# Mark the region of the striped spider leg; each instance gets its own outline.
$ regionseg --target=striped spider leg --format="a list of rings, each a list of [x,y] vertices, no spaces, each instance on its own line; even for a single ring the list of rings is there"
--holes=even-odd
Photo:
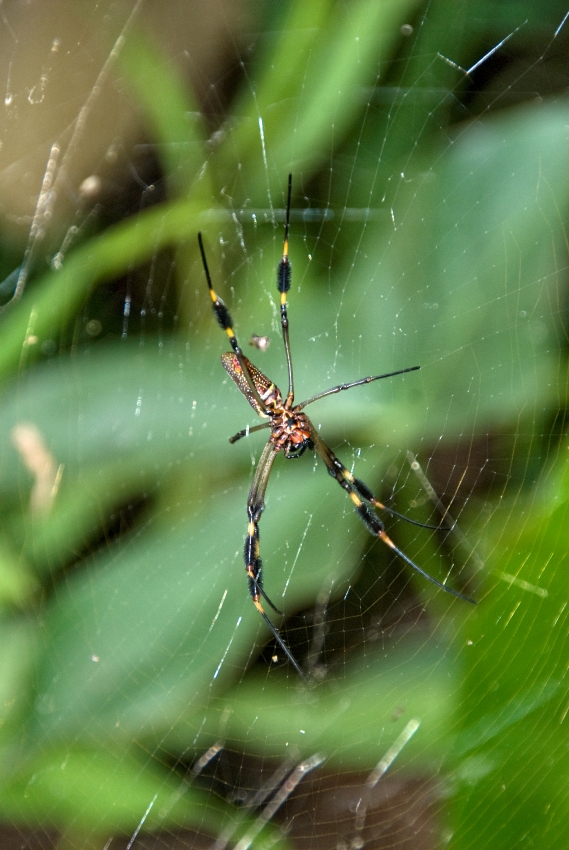
[[[277,288],[280,295],[281,326],[288,372],[289,389],[285,399],[276,385],[245,357],[233,330],[230,313],[213,288],[200,232],[198,239],[204,270],[215,316],[228,337],[233,351],[221,354],[222,365],[258,415],[268,420],[259,425],[241,430],[229,439],[233,443],[257,430],[270,429],[270,434],[257,465],[247,504],[248,523],[244,551],[244,560],[251,598],[287,658],[302,678],[306,678],[297,661],[264,610],[261,600],[265,601],[276,613],[281,613],[270,600],[263,588],[262,563],[259,553],[259,523],[265,507],[265,493],[275,458],[282,451],[286,459],[298,459],[307,449],[316,451],[330,473],[349,496],[357,513],[370,533],[380,539],[396,554],[422,576],[443,590],[469,602],[473,600],[427,574],[400,550],[387,535],[381,522],[372,509],[384,510],[422,527],[433,528],[409,519],[378,501],[368,487],[345,467],[321,438],[303,409],[321,398],[381,379],[414,371],[421,367],[415,366],[338,385],[295,405],[293,369],[290,349],[287,307],[287,294],[291,285],[291,267],[288,252],[292,175],[289,175],[283,253],[277,269]]]

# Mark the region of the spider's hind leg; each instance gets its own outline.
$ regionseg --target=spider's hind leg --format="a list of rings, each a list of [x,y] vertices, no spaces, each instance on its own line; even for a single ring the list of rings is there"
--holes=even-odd
[[[348,494],[358,515],[370,533],[383,541],[386,545],[419,574],[446,592],[475,605],[476,601],[434,578],[416,564],[398,548],[386,533],[382,522],[373,512],[365,502],[366,501],[376,507],[391,511],[376,500],[367,485],[354,477],[320,438],[315,434],[315,444],[317,452],[325,463],[331,475]]]
[[[426,529],[440,531],[450,531],[451,527],[440,525],[433,525],[420,522],[409,517],[380,502],[365,483],[356,477],[330,452],[330,457],[329,472],[341,483],[339,476],[350,485],[363,500],[369,503],[379,510],[383,510],[401,519],[410,524]]]

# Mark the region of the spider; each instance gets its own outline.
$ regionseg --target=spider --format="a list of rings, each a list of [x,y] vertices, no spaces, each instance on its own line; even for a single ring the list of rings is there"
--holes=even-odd
[[[278,387],[243,354],[233,330],[230,313],[213,288],[203,245],[202,234],[197,235],[204,270],[215,316],[228,337],[233,351],[221,355],[222,365],[257,414],[269,421],[241,430],[228,440],[233,443],[255,431],[270,428],[270,435],[258,462],[247,502],[248,523],[244,549],[244,560],[251,598],[285,655],[301,677],[306,678],[297,661],[263,608],[261,598],[278,614],[282,614],[271,601],[263,588],[261,559],[259,553],[259,523],[265,507],[265,493],[274,461],[281,450],[287,459],[298,459],[308,450],[315,450],[332,476],[349,496],[357,513],[370,533],[378,538],[411,567],[425,578],[448,593],[474,604],[473,600],[429,575],[398,548],[386,533],[383,524],[371,508],[383,510],[421,527],[436,528],[414,521],[381,503],[367,486],[347,469],[318,434],[310,419],[302,410],[310,404],[324,397],[378,380],[418,370],[419,365],[342,384],[321,392],[298,404],[294,404],[294,385],[287,310],[287,293],[291,286],[291,265],[288,254],[292,178],[289,174],[283,253],[277,269],[277,288],[280,295],[281,326],[288,372],[289,390],[284,400]]]

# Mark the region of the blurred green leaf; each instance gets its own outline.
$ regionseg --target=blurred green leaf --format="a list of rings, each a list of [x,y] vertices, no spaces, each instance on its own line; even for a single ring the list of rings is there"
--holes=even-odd
[[[366,283],[365,287],[346,286],[346,336],[356,340],[360,334],[372,348],[375,339],[387,350],[390,363],[423,365],[420,377],[424,395],[416,409],[429,410],[420,423],[424,436],[467,431],[474,420],[483,431],[516,418],[523,408],[557,403],[558,391],[555,380],[560,319],[552,309],[559,288],[558,257],[563,243],[562,214],[569,204],[569,176],[565,160],[569,106],[564,102],[517,110],[462,130],[451,147],[446,146],[434,161],[425,161],[408,173],[394,209],[395,229],[368,227],[358,272]],[[398,333],[393,333],[393,316],[400,316]]]
[[[343,675],[308,690],[300,684],[284,689],[282,680],[255,675],[237,684],[224,697],[212,700],[203,714],[189,710],[165,739],[166,745],[184,748],[186,741],[198,739],[204,749],[220,738],[230,746],[243,746],[244,740],[248,750],[265,756],[286,752],[298,752],[302,758],[320,751],[329,768],[368,771],[375,767],[398,740],[403,743],[394,760],[392,770],[432,770],[434,765],[440,766],[448,755],[453,740],[451,720],[455,708],[457,660],[448,644],[426,643],[413,635],[407,635],[388,645],[385,650],[369,650],[366,655],[350,658]],[[260,700],[267,709],[259,713]]]
[[[295,171],[290,253],[295,269],[289,310],[298,398],[359,377],[420,364],[422,371],[340,394],[309,409],[316,425],[350,468],[375,488],[394,459],[398,470],[385,481],[394,498],[407,498],[405,450],[432,452],[442,437],[455,453],[459,476],[468,464],[456,447],[463,440],[474,453],[479,439],[514,433],[497,476],[543,463],[531,441],[545,434],[567,390],[563,384],[565,229],[569,181],[566,159],[568,108],[563,98],[514,110],[471,116],[461,90],[472,83],[459,71],[480,54],[481,37],[495,44],[536,10],[533,4],[447,6],[359,0],[351,4],[297,2],[283,5],[278,23],[257,22],[258,50],[242,67],[245,83],[210,138],[170,59],[138,32],[120,59],[167,177],[170,199],[91,239],[66,256],[62,268],[37,279],[4,316],[0,368],[4,386],[0,418],[0,508],[4,517],[0,572],[2,659],[0,666],[3,784],[0,790],[0,812],[15,822],[47,821],[73,831],[187,825],[237,837],[252,825],[232,808],[181,784],[171,769],[133,756],[133,741],[192,760],[214,742],[280,759],[321,753],[335,770],[371,770],[393,753],[389,771],[449,772],[448,795],[459,789],[455,844],[512,847],[529,843],[563,847],[566,804],[565,675],[564,522],[569,493],[565,457],[549,486],[501,503],[488,529],[493,588],[474,610],[416,581],[429,604],[428,631],[404,633],[381,647],[368,635],[311,690],[285,670],[244,671],[269,635],[250,602],[242,562],[247,493],[263,434],[230,447],[226,438],[254,418],[218,364],[224,340],[211,315],[201,267],[194,261],[197,230],[204,228],[215,282],[232,312],[242,343],[253,330],[276,338],[258,364],[281,386],[286,385],[273,273],[283,244],[276,201],[283,196],[288,170]],[[276,463],[260,530],[267,593],[288,615],[346,594],[365,569],[365,534],[344,494],[323,468],[305,457],[301,464]],[[179,288],[173,334],[82,350],[74,343],[53,362],[36,365],[43,344],[84,321],[81,313],[96,287],[155,260],[164,249],[174,249]],[[35,513],[30,499],[35,482],[13,443],[13,428],[32,423],[61,474],[50,512]],[[436,536],[397,525],[393,536],[420,565],[441,575]],[[135,506],[140,510],[129,537],[102,543],[115,514]],[[371,583],[375,601],[392,581],[379,565]]]
[[[205,136],[202,116],[188,89],[161,53],[154,48],[140,29],[126,43],[120,55],[120,63],[136,93],[137,100],[151,126],[151,136],[154,141],[154,147],[161,159],[164,171],[170,183],[171,195],[175,197],[189,191],[203,162]]]
[[[558,847],[563,844],[569,812],[569,796],[566,792],[569,769],[566,723],[569,695],[565,679],[569,644],[566,570],[568,559],[566,527],[569,521],[569,468],[565,438],[555,467],[545,476],[538,490],[522,500],[503,504],[492,519],[487,532],[488,565],[491,569],[486,593],[476,616],[462,632],[470,647],[464,658],[469,668],[458,718],[461,730],[456,741],[462,760],[455,778],[460,789],[456,808],[457,818],[453,847],[470,847],[475,835],[477,847],[509,848],[537,840],[542,847]]]
[[[117,754],[99,749],[87,749],[74,746],[42,757],[34,763],[34,773],[3,787],[0,802],[0,815],[15,822],[48,823],[71,832],[104,835],[111,831],[132,834],[139,828],[153,830],[182,825],[214,836],[224,830],[234,836],[243,832],[250,822],[246,815],[237,814],[235,810],[178,778],[169,770],[147,759],[143,760],[121,752]]]
[[[289,4],[287,21],[280,31],[280,39],[260,61],[261,73],[256,99],[252,100],[248,92],[235,110],[237,125],[224,147],[220,170],[225,173],[236,154],[243,163],[246,190],[254,198],[265,197],[267,174],[261,167],[261,150],[267,148],[270,156],[271,173],[285,175],[291,168],[298,173],[313,168],[329,155],[330,137],[340,143],[366,102],[366,86],[376,86],[382,65],[386,64],[398,36],[399,29],[416,7],[416,0],[382,0],[355,0],[349,7],[323,0],[308,4],[300,0]],[[259,121],[263,127],[261,135]]]

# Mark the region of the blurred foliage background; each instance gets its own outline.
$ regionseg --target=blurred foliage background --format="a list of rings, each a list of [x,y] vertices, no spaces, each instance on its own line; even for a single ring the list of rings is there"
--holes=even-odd
[[[0,717],[2,846],[75,848],[248,846],[486,847],[561,846],[567,825],[566,516],[569,496],[565,436],[567,319],[568,85],[566,10],[561,3],[387,0],[220,3],[87,4],[3,8],[5,116],[0,160],[2,311],[0,439]],[[309,410],[324,438],[384,502],[420,522],[438,522],[447,510],[460,523],[446,536],[386,518],[389,534],[422,569],[477,598],[476,609],[429,586],[367,536],[340,488],[312,458],[274,465],[261,530],[266,590],[286,615],[278,627],[315,684],[308,687],[287,667],[248,598],[241,558],[248,491],[263,434],[231,446],[226,439],[254,418],[219,364],[227,343],[213,317],[197,249],[197,231],[203,232],[216,289],[229,306],[243,346],[253,332],[270,336],[271,346],[250,356],[282,388],[287,380],[279,327],[275,272],[282,248],[287,173],[293,174],[290,250],[294,273],[289,313],[298,398],[343,382],[418,364],[421,371],[335,396]]]

